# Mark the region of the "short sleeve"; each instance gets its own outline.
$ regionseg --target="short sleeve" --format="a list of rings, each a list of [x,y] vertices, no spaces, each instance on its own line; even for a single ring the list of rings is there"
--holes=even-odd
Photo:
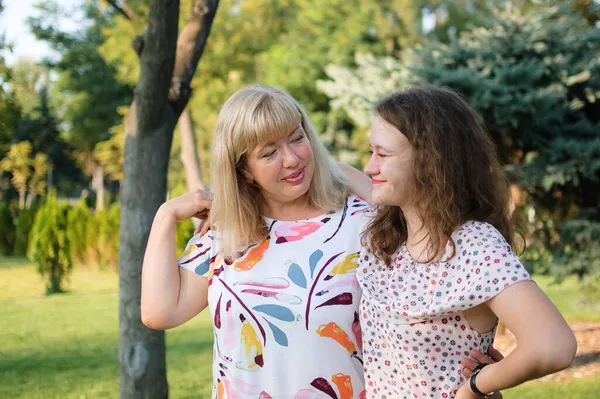
[[[202,236],[198,235],[193,236],[189,241],[184,252],[177,262],[179,266],[207,278],[211,276],[211,264],[213,241],[213,236],[210,231]]]
[[[449,290],[436,294],[446,298],[445,311],[449,312],[465,310],[486,302],[510,286],[521,281],[531,280],[530,276],[509,244],[497,229],[490,224],[481,222],[468,222],[452,235],[456,249],[454,256],[447,264],[445,287],[439,289],[450,288]]]

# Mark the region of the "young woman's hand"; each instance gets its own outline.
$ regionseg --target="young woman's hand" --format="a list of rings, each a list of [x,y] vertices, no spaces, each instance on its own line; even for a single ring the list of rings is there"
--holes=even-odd
[[[211,195],[203,190],[196,190],[174,198],[162,204],[158,211],[175,217],[175,220],[179,221],[195,217],[201,219],[205,219],[208,217],[212,203]]]
[[[467,381],[460,387],[456,394],[455,399],[479,399],[479,397],[470,389],[470,385],[469,381]],[[502,399],[503,397],[501,392],[495,392],[494,394],[489,397],[492,399]]]
[[[461,360],[462,372],[465,377],[470,378],[473,371],[479,364],[489,364],[501,361],[505,357],[490,344],[487,351],[487,355],[478,350],[474,350],[470,352],[469,357],[466,357]],[[456,399],[460,399],[477,398],[470,388],[470,383],[468,379],[459,389],[456,396]],[[497,399],[502,399],[502,392],[497,392],[490,398]]]

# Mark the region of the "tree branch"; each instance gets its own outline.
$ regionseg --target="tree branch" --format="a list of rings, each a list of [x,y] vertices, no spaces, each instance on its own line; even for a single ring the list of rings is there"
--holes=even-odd
[[[171,85],[169,92],[169,99],[175,107],[175,112],[180,115],[191,96],[191,82],[203,53],[212,25],[219,4],[219,0],[195,0],[192,5],[192,11],[178,38],[175,65]]]
[[[112,7],[130,21],[134,18],[135,14],[132,9],[125,1],[121,1],[122,5],[122,6],[119,5],[116,0],[106,0]]]

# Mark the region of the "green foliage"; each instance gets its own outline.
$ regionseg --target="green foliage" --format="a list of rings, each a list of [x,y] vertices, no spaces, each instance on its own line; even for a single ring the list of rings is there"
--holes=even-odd
[[[12,254],[15,238],[15,226],[12,213],[9,207],[8,203],[0,203],[0,255],[8,255]]]
[[[100,252],[100,258],[102,266],[115,270],[118,270],[118,255],[119,241],[120,219],[120,206],[118,203],[114,203],[106,212],[100,223],[100,228],[98,232],[98,245]]]
[[[67,233],[68,213],[68,206],[57,202],[55,194],[51,193],[36,215],[34,224],[31,232],[28,253],[29,259],[35,263],[38,271],[46,281],[46,290],[48,294],[63,292],[63,282],[72,270],[72,264],[70,252],[70,244]]]
[[[82,197],[77,206],[70,209],[68,213],[67,234],[70,243],[71,255],[71,259],[76,263],[82,264],[86,262],[88,251],[88,240],[89,230],[91,227],[93,216],[90,212],[86,203],[86,199]]]
[[[176,233],[176,245],[177,255],[179,256],[183,253],[188,242],[194,234],[195,229],[191,219],[187,219],[178,223],[177,222]]]
[[[29,243],[29,239],[31,231],[32,230],[38,208],[34,206],[30,208],[22,209],[17,212],[15,224],[16,226],[14,249],[13,253],[17,256],[26,256]]]
[[[100,266],[102,265],[102,253],[100,245],[100,235],[99,233],[106,217],[106,210],[100,210],[96,209],[89,219],[87,234],[87,245],[88,251],[87,258],[89,263]]]

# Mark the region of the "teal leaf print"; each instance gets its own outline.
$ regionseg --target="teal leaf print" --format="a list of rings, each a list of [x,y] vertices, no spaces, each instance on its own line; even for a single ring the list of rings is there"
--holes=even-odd
[[[269,304],[267,305],[259,305],[252,308],[255,310],[261,312],[273,317],[282,321],[291,322],[295,320],[295,317],[292,311],[289,309],[279,305]]]
[[[291,281],[297,285],[302,288],[307,288],[307,281],[303,271],[297,263],[292,263],[288,271],[288,276],[291,280]]]
[[[195,271],[195,273],[199,275],[203,275],[207,273],[209,271],[210,265],[210,259],[206,259],[206,260],[197,266],[194,271]]]
[[[323,256],[323,252],[321,250],[317,250],[311,254],[309,260],[310,270],[311,274],[311,278],[314,278],[314,271],[316,268],[317,264]]]
[[[271,329],[275,340],[279,345],[287,347],[288,345],[288,340],[287,336],[283,331],[273,324],[272,323],[265,319],[265,320]]]
[[[351,305],[353,301],[353,297],[351,293],[347,292],[338,295],[328,300],[322,304],[315,307],[319,308],[324,306],[341,305]]]

